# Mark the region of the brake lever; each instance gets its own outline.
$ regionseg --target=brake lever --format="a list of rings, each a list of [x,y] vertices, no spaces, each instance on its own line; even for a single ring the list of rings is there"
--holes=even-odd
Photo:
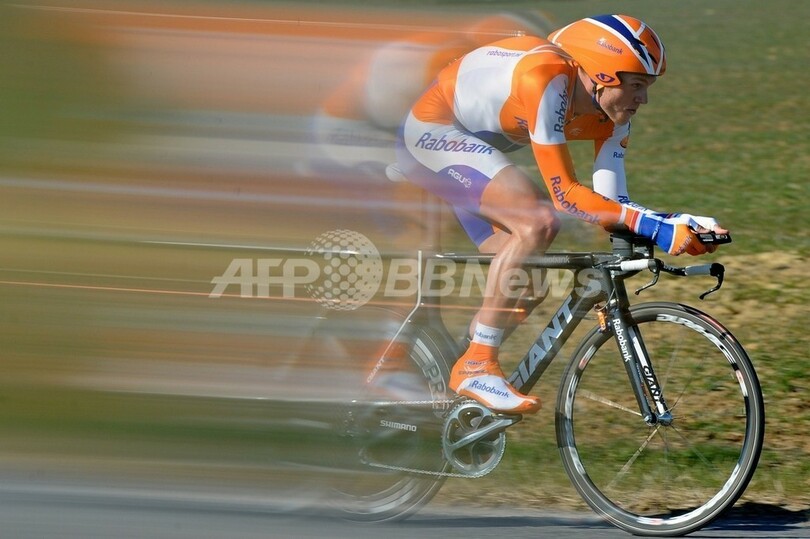
[[[719,263],[712,263],[710,267],[709,275],[713,276],[717,278],[717,285],[700,295],[699,298],[700,300],[704,300],[706,296],[720,289],[723,283],[724,279],[724,273],[725,269],[723,265]]]
[[[709,245],[717,245],[731,243],[732,239],[730,233],[717,233],[713,231],[695,233],[701,243]],[[720,289],[723,283],[724,277],[724,265],[717,263],[712,263],[709,269],[708,274],[717,278],[717,282],[716,286],[710,289],[699,296],[699,299],[704,300],[706,296]]]
[[[643,291],[657,284],[661,271],[663,271],[679,276],[708,275],[717,278],[717,285],[700,295],[699,299],[704,300],[706,296],[720,289],[724,280],[725,267],[719,263],[713,263],[710,265],[688,266],[683,268],[670,266],[655,258],[655,266],[648,268],[653,274],[653,279],[647,284],[637,289],[634,294],[638,295]]]
[[[659,279],[661,270],[664,264],[658,259],[654,259],[655,263],[654,267],[648,269],[654,274],[652,280],[647,284],[639,288],[635,291],[635,295],[640,295],[641,292],[656,285]]]

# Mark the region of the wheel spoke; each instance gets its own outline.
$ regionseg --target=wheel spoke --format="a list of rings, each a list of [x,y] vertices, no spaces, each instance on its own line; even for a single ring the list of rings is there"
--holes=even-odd
[[[632,409],[616,402],[587,390],[580,390],[578,393],[578,397],[586,398],[610,407],[618,409],[641,417],[641,413],[637,410]]]
[[[684,363],[683,361],[679,362],[675,358],[678,357],[683,345],[684,340],[674,339],[675,343],[672,351],[669,355],[667,362],[667,367],[664,379],[661,384],[662,391],[665,395],[668,385],[669,379],[676,364],[680,364]],[[691,385],[694,379],[693,375],[684,386],[673,402],[669,404],[669,411],[674,410],[678,405],[681,399]]]
[[[693,372],[693,376],[691,376],[687,383],[684,384],[684,386],[671,405],[669,405],[669,411],[674,410],[678,405],[685,394],[692,384],[692,383],[695,378]]]
[[[606,487],[608,490],[612,488],[617,481],[622,479],[629,471],[633,465],[649,444],[649,443],[656,434],[660,428],[660,426],[656,426],[650,433],[640,446],[630,458],[622,467],[616,475]]]
[[[674,431],[680,438],[689,448],[691,452],[695,454],[704,464],[711,468],[715,470],[717,469],[703,454],[687,437],[681,430],[674,426],[671,427]]]

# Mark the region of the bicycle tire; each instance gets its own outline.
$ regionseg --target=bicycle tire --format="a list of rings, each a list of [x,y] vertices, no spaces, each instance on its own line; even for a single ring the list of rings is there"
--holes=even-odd
[[[434,430],[426,426],[423,433],[414,438],[415,433],[404,431],[391,441],[391,445],[397,445],[400,456],[386,459],[391,468],[375,467],[369,462],[359,464],[350,477],[332,488],[332,507],[337,509],[342,518],[353,521],[374,522],[397,521],[409,517],[429,502],[440,489],[446,479],[443,474],[450,468],[441,450],[441,419],[446,411],[450,394],[447,384],[449,379],[449,367],[457,360],[458,349],[447,333],[431,327],[419,326],[411,329],[409,352],[409,364],[424,377],[427,384],[430,399],[441,403],[432,413],[435,417]],[[358,445],[359,452],[368,451],[368,441],[361,440]],[[411,448],[420,455],[408,454],[409,444],[419,446]],[[419,469],[429,473],[419,473],[404,471],[408,469]]]
[[[725,327],[703,312],[681,304],[659,302],[637,305],[630,309],[630,324],[640,334],[674,420],[670,425],[647,425],[642,419],[623,364],[623,360],[612,333],[591,329],[575,352],[562,378],[556,412],[556,436],[564,467],[576,490],[593,510],[614,525],[635,535],[680,536],[704,527],[717,518],[741,496],[755,472],[763,442],[765,414],[761,389],[753,365],[742,346]]]

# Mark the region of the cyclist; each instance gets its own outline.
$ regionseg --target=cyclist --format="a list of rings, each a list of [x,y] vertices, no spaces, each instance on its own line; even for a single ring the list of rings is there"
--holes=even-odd
[[[700,244],[694,231],[708,229],[725,232],[714,219],[683,214],[659,214],[629,200],[623,166],[631,119],[648,100],[648,89],[666,70],[664,47],[655,32],[638,19],[623,15],[605,15],[581,19],[552,33],[548,39],[530,36],[507,38],[475,49],[443,69],[404,118],[397,146],[397,168],[405,177],[451,203],[459,222],[482,253],[494,253],[482,306],[471,325],[471,345],[451,370],[450,388],[499,412],[532,413],[540,408],[540,399],[520,393],[506,381],[498,360],[498,348],[507,334],[541,300],[524,291],[522,297],[509,292],[510,276],[519,271],[527,257],[546,250],[560,228],[559,211],[609,229],[625,227],[650,239],[670,254],[701,254],[714,249]],[[593,190],[577,182],[567,140],[594,140]],[[530,145],[552,202],[545,197],[540,187],[506,157],[507,152]]]

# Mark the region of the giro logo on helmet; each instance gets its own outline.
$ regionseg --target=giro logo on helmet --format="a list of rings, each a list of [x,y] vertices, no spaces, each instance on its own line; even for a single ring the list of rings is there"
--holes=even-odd
[[[604,73],[598,73],[595,77],[600,81],[606,83],[610,83],[616,80],[615,77],[613,77]]]

